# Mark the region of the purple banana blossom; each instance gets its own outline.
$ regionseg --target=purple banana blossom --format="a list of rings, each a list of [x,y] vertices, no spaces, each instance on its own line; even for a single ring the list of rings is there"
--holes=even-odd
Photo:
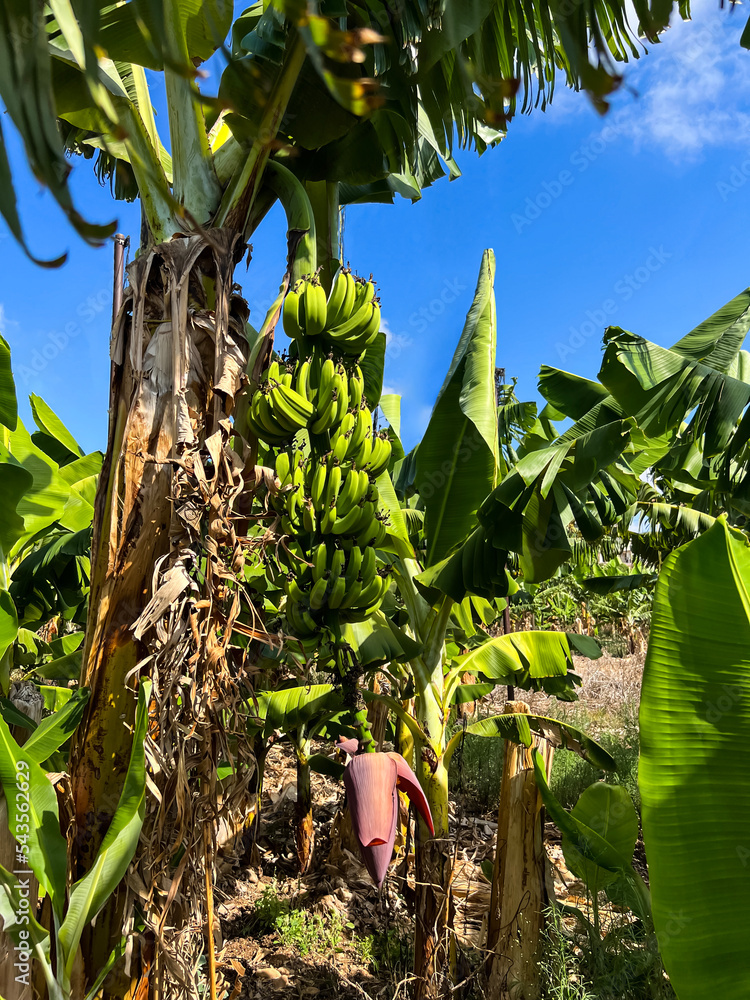
[[[416,776],[402,756],[393,752],[376,752],[353,755],[344,772],[344,783],[354,832],[359,844],[363,862],[378,889],[382,886],[393,853],[398,819],[398,788],[407,794],[434,836],[434,828],[428,802]],[[359,742],[355,739],[339,741],[338,747],[351,755],[356,754]]]

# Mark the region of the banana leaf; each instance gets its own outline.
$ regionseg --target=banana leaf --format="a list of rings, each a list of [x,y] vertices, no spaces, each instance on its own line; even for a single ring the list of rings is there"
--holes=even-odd
[[[77,691],[60,710],[42,720],[24,744],[23,750],[28,757],[40,764],[44,762],[64,744],[80,723],[90,692],[88,688],[82,688]]]
[[[746,536],[719,520],[703,535],[671,554],[665,562],[655,591],[649,648],[644,672],[640,713],[641,751],[639,778],[643,806],[642,819],[653,901],[654,923],[665,967],[680,1000],[703,1000],[715,996],[727,1000],[740,1000],[750,992],[750,872],[747,830],[750,825],[750,789],[746,777],[750,763],[750,555]]]
[[[67,844],[61,833],[57,800],[54,788],[39,764],[18,745],[11,735],[7,722],[0,715],[0,780],[8,807],[8,825],[12,835],[23,850],[29,866],[50,898],[51,905],[58,920],[62,921],[65,896],[67,864]]]
[[[474,297],[462,334],[417,453],[415,482],[425,507],[426,567],[442,561],[456,545],[463,544],[476,525],[476,511],[496,483],[498,463],[498,438],[495,391],[496,322],[494,292],[495,259],[492,251],[485,251]]]
[[[11,431],[15,429],[17,421],[17,398],[11,364],[11,350],[9,344],[0,333],[0,423]]]
[[[69,902],[59,932],[59,942],[63,952],[66,977],[70,978],[76,958],[79,942],[84,929],[94,918],[123,878],[136,850],[145,814],[145,798],[146,778],[144,741],[146,736],[151,683],[143,680],[140,685],[133,735],[133,742],[128,769],[118,805],[92,866],[88,873],[71,887]]]
[[[553,746],[575,752],[594,766],[604,771],[613,772],[617,770],[615,759],[597,742],[573,726],[559,720],[526,713],[515,713],[492,716],[469,725],[461,732],[454,735],[449,742],[446,749],[446,759],[450,759],[464,735],[491,738],[501,737],[530,747],[532,733],[549,741]]]

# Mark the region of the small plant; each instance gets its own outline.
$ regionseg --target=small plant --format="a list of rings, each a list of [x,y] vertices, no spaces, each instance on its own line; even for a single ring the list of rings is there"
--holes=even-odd
[[[313,952],[323,955],[334,954],[341,950],[344,930],[344,921],[338,913],[332,913],[324,917],[310,913],[303,909],[292,909],[277,916],[274,925],[281,944],[288,948],[295,948],[304,957]]]
[[[413,961],[413,949],[412,940],[409,933],[392,928],[385,932],[377,932],[355,942],[355,947],[363,962],[368,962],[375,974],[384,969],[399,977],[408,974]]]
[[[252,917],[253,926],[261,931],[269,931],[275,928],[278,919],[288,913],[290,907],[288,901],[281,899],[278,894],[275,882],[265,887],[260,897],[256,900]]]
[[[543,1000],[596,1000],[595,995],[589,992],[587,985],[580,977],[577,966],[579,960],[572,941],[567,938],[559,911],[554,907],[545,912],[548,920],[542,942],[542,955],[539,962],[541,993]]]

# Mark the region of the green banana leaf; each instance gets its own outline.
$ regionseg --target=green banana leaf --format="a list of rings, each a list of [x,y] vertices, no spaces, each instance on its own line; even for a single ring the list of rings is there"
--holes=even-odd
[[[599,743],[568,723],[546,717],[523,713],[494,715],[469,725],[466,729],[454,735],[448,743],[445,754],[447,761],[452,756],[464,735],[491,738],[501,737],[530,747],[532,733],[549,741],[553,746],[575,752],[594,766],[605,771],[614,772],[617,768],[615,760]]]
[[[43,399],[33,393],[29,397],[33,417],[40,433],[32,435],[32,439],[40,438],[34,442],[54,460],[61,467],[83,457],[83,451],[71,433]],[[46,444],[51,447],[51,451],[47,449]]]
[[[313,721],[324,721],[342,710],[342,692],[330,684],[315,685],[294,687],[272,692],[259,692],[249,704],[250,717],[248,721],[248,730],[249,734],[260,733],[267,737],[277,730],[289,732]]]
[[[632,858],[639,831],[638,815],[628,793],[624,787],[607,784],[603,782],[595,782],[583,791],[570,813],[571,817],[578,825],[595,830],[612,845],[616,852],[622,856]],[[567,837],[562,839],[562,847],[567,867],[584,882],[594,897],[602,889],[612,884],[620,876],[589,861]]]
[[[60,710],[42,720],[23,746],[24,753],[30,758],[40,764],[44,762],[64,744],[80,723],[90,692],[88,688],[82,688],[75,692]]]
[[[0,917],[4,933],[8,934],[17,945],[27,947],[41,964],[49,990],[50,1000],[63,1000],[51,971],[50,958],[50,934],[26,907],[27,896],[21,899],[19,879],[0,865]]]
[[[9,553],[17,541],[24,536],[26,528],[23,513],[19,508],[35,482],[33,476],[0,442],[0,546],[5,554]]]
[[[0,333],[0,423],[11,431],[15,429],[17,421],[17,398],[11,364],[11,351],[9,345]]]
[[[385,616],[381,610],[362,622],[343,624],[341,628],[342,639],[350,645],[357,655],[357,660],[362,667],[370,668],[390,662],[399,662],[411,660],[421,652],[422,646]]]
[[[622,848],[621,841],[616,844],[609,841],[598,828],[606,826],[603,816],[592,823],[591,817],[586,814],[580,818],[575,818],[556,799],[548,786],[544,763],[538,751],[532,750],[536,782],[546,809],[562,834],[569,842],[586,860],[615,875],[628,873],[631,869],[632,850],[629,856]]]
[[[651,586],[655,583],[657,578],[656,574],[632,573],[614,576],[597,576],[584,578],[581,582],[584,588],[599,595],[605,595],[617,592],[628,591]]]
[[[750,758],[750,553],[746,536],[720,520],[704,534],[667,557],[655,591],[649,648],[644,673],[640,713],[641,751],[639,778],[643,806],[642,819],[652,892],[654,922],[665,966],[680,1000],[705,1000],[709,997],[738,1000],[750,991],[750,916],[746,907],[750,886],[750,848],[746,834],[750,820],[750,788],[746,779]]]
[[[0,779],[8,808],[8,825],[11,833],[24,852],[28,862],[40,884],[49,895],[53,910],[58,920],[62,921],[65,896],[67,864],[67,845],[60,828],[57,798],[54,788],[39,764],[18,745],[11,735],[7,722],[0,715]]]
[[[56,712],[63,708],[72,697],[74,692],[71,688],[43,685],[39,685],[39,690],[43,697],[45,710],[53,712]]]
[[[0,660],[1,662],[10,646],[15,642],[18,632],[18,618],[16,608],[12,598],[8,591],[0,590]]]
[[[564,677],[573,666],[570,642],[567,634],[559,632],[521,631],[490,638],[475,649],[454,659],[451,672],[461,674],[465,671],[504,683],[526,688],[532,683],[545,678]]]
[[[445,594],[458,604],[471,595],[490,600],[504,597],[511,593],[513,584],[506,569],[508,552],[494,545],[481,525],[474,529],[457,549],[445,558],[431,565],[415,578],[417,586],[430,604],[435,604]]]
[[[146,785],[145,744],[151,683],[142,680],[139,690],[130,759],[124,785],[117,808],[91,868],[87,874],[72,886],[66,912],[59,931],[59,942],[63,952],[66,977],[70,978],[83,929],[92,921],[124,876],[136,850],[145,814],[145,791]]]
[[[2,697],[0,700],[0,714],[9,727],[20,727],[32,732],[36,729],[36,723],[28,716],[14,705],[14,703],[7,698]]]
[[[464,542],[476,525],[476,511],[495,485],[498,465],[498,437],[495,386],[496,323],[494,293],[495,258],[491,250],[484,253],[474,298],[458,345],[417,453],[416,484],[425,507],[426,567],[443,560],[454,547]]]
[[[494,690],[495,685],[491,683],[475,683],[473,684],[461,684],[456,687],[452,697],[452,703],[459,704],[466,704],[480,699]]]

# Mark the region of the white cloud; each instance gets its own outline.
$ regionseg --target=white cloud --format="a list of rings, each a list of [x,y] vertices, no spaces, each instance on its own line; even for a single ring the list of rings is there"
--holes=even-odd
[[[750,142],[750,69],[750,53],[739,46],[739,36],[744,25],[744,14],[737,11],[719,9],[714,0],[699,0],[693,10],[694,21],[684,23],[674,14],[672,24],[659,45],[651,46],[639,65],[625,73],[625,87],[637,90],[636,95],[624,101],[619,100],[621,129],[641,146],[659,146],[674,159],[696,158],[706,146],[744,146]]]

